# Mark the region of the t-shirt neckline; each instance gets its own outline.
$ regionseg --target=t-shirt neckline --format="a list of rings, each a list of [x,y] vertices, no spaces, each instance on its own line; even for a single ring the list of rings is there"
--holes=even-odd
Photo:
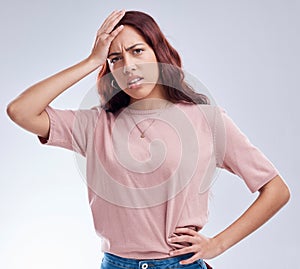
[[[171,102],[170,101],[167,105],[160,108],[150,109],[138,109],[134,108],[126,107],[123,108],[123,112],[127,113],[128,114],[144,115],[149,114],[155,114],[164,111],[166,111],[172,108],[175,104]]]

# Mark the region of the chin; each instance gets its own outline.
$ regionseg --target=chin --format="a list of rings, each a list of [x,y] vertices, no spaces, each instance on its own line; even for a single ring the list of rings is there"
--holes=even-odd
[[[147,95],[138,95],[140,96],[133,95],[129,95],[132,99],[133,101],[137,101],[145,99],[149,96]]]
[[[131,98],[136,99],[143,99],[150,95],[153,89],[148,89],[142,86],[143,87],[141,87],[134,89],[128,89],[128,88],[123,91],[131,97]]]

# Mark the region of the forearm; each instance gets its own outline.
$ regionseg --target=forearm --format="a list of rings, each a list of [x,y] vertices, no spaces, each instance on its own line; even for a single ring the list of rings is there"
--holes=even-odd
[[[276,176],[275,178],[268,183],[262,188],[258,197],[255,201],[245,212],[245,213],[227,228],[213,238],[221,253],[225,251],[234,245],[253,232],[269,220],[272,216],[278,212],[280,208],[286,204],[290,196],[288,188],[280,177]]]
[[[46,139],[49,137],[50,129],[50,118],[45,108],[58,96],[73,85],[86,76],[98,68],[102,68],[107,60],[109,49],[113,40],[124,27],[120,26],[114,29],[116,25],[125,14],[125,10],[112,12],[106,19],[97,32],[92,51],[86,59],[56,74],[41,81],[30,87],[23,92],[16,98],[7,105],[7,115],[17,124],[23,128]]]
[[[8,105],[8,112],[11,117],[18,118],[31,118],[40,115],[47,105],[59,95],[83,78],[99,67],[93,60],[88,58],[56,74],[41,81],[30,87],[22,93]]]

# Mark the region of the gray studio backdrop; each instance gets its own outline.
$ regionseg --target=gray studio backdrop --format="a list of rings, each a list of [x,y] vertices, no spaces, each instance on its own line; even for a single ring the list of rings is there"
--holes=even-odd
[[[34,83],[80,61],[88,55],[93,44],[96,31],[108,14],[114,9],[141,10],[149,13],[155,18],[170,41],[181,54],[185,70],[193,74],[206,85],[218,104],[224,107],[230,116],[255,145],[259,147],[278,169],[292,190],[292,198],[287,206],[273,219],[252,235],[222,255],[209,262],[216,268],[297,268],[296,255],[299,251],[299,177],[298,173],[299,157],[299,108],[298,101],[299,79],[299,16],[300,8],[299,1],[274,1],[269,0],[255,1],[107,1],[57,1],[14,1],[2,1],[0,11],[1,45],[1,127],[0,226],[0,267],[8,269],[17,268],[99,268],[101,260],[100,241],[94,231],[85,185],[76,166],[73,153],[62,149],[40,145],[36,137],[12,123],[6,114],[6,105],[22,91]],[[214,186],[210,209],[210,221],[203,230],[204,235],[212,236],[226,227],[254,200],[257,194],[251,194],[238,177],[223,171]],[[77,108],[85,94],[95,85],[95,72],[53,101],[52,105],[57,108]]]

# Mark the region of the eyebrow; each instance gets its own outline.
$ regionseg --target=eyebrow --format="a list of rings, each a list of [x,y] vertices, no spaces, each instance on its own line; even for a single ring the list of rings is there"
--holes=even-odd
[[[136,44],[135,44],[127,48],[124,49],[127,51],[128,51],[139,45],[144,45],[144,43],[138,43]],[[114,53],[110,53],[108,56],[108,58],[111,56],[115,55],[119,55],[122,53],[120,52],[112,52]]]

